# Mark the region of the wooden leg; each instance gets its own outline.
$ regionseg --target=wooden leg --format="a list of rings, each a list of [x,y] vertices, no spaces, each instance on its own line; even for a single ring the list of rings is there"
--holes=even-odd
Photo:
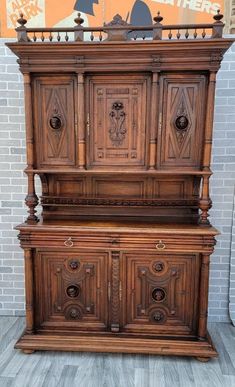
[[[27,349],[25,349],[21,351],[25,354],[31,354],[35,352],[35,350]]]
[[[196,357],[197,360],[201,362],[208,362],[210,359],[210,357]]]

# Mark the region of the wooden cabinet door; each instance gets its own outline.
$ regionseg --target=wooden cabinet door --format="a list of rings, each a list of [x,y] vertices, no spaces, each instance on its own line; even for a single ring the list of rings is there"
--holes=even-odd
[[[106,330],[108,318],[107,311],[107,291],[108,253],[102,252],[84,251],[78,251],[73,253],[61,252],[38,251],[36,254],[35,270],[36,292],[36,323],[37,329],[55,329],[57,330],[69,328],[79,330]]]
[[[36,143],[35,146],[35,152],[37,156],[37,164],[39,167],[60,165],[67,166],[75,165],[75,151],[76,147],[75,140],[75,79],[71,76],[41,76],[34,79],[33,87],[34,93],[34,119]]]
[[[205,91],[206,79],[204,75],[196,75],[184,74],[182,75],[168,74],[161,77],[161,115],[160,120],[163,125],[160,125],[159,138],[158,156],[160,167],[164,168],[179,167],[200,167],[202,156],[202,142],[204,130],[204,119],[206,100],[206,95]]]
[[[123,255],[124,263],[124,272],[126,276],[126,301],[124,305],[124,311],[123,330],[127,332],[147,334],[184,335],[196,334],[197,293],[199,277],[199,256],[195,255],[162,255],[147,253],[148,254],[130,252]]]
[[[146,152],[147,132],[146,128],[147,124],[146,120],[147,104],[147,92],[148,78],[144,75],[125,75],[119,74],[117,75],[93,76],[88,79],[89,94],[89,98],[87,102],[89,119],[89,153],[87,156],[87,163],[89,167],[96,168],[112,168],[121,166],[127,168],[140,167],[144,167],[146,163]]]

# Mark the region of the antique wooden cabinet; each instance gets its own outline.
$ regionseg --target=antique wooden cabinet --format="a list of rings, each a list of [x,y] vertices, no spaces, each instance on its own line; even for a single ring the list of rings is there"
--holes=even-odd
[[[208,211],[211,206],[209,187],[215,79],[224,53],[232,43],[232,39],[222,39],[222,15],[218,12],[214,17],[214,23],[202,25],[163,25],[160,13],[155,18],[152,26],[131,26],[117,14],[111,23],[95,28],[83,27],[80,14],[75,20],[76,26],[72,28],[25,28],[26,21],[21,14],[17,30],[18,42],[7,44],[19,58],[20,69],[24,76],[27,150],[28,195],[25,199],[30,213],[25,223],[18,226],[20,242],[25,254],[26,302],[26,330],[15,346],[29,353],[38,350],[62,350],[187,355],[206,360],[217,355],[207,331],[209,259],[214,247],[217,231],[208,222]],[[42,188],[41,205],[43,214],[38,218],[35,208],[38,204],[34,180],[36,174],[40,177]],[[144,39],[145,31],[150,38]]]

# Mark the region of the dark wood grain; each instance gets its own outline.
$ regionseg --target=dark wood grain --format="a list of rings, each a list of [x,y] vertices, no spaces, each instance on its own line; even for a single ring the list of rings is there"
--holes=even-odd
[[[27,28],[23,15],[19,17],[18,42],[7,44],[19,58],[20,71],[24,74],[25,89],[28,191],[26,199],[29,215],[25,223],[18,226],[20,243],[25,252],[26,294],[26,330],[15,346],[29,354],[36,350],[80,351],[193,356],[204,362],[218,355],[207,332],[209,258],[214,249],[217,232],[208,222],[208,211],[211,206],[209,187],[215,81],[223,55],[234,40],[222,38],[222,16],[218,11],[211,25],[162,25],[162,15],[155,16],[152,26],[131,26],[118,15],[107,25],[95,28],[83,27],[83,20],[79,14],[74,28]],[[153,369],[150,375],[136,356],[136,371],[127,383],[145,385],[153,382]],[[56,378],[56,385],[77,381],[79,376],[73,363],[64,364]],[[170,359],[161,372],[167,383],[181,383],[177,368]],[[37,173],[40,177],[43,192],[40,201],[43,209],[41,217],[36,215],[37,199],[34,180]],[[144,29],[153,32],[153,40],[136,40],[128,35]],[[106,371],[98,382],[112,384],[112,380]],[[84,41],[84,32],[91,32],[91,42]],[[225,357],[221,360],[221,370],[226,372]],[[74,41],[70,42],[68,32],[74,32]],[[47,360],[48,378],[52,372]],[[185,366],[184,373],[191,372],[191,368]],[[66,32],[61,42],[61,32]],[[94,33],[99,32],[99,42]],[[188,384],[193,380],[188,376]]]

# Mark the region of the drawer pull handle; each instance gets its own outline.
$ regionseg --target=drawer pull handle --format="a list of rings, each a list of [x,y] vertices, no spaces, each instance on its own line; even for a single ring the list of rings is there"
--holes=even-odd
[[[69,237],[64,243],[65,246],[68,247],[72,247],[74,243],[73,242],[71,237]]]
[[[163,250],[167,247],[166,246],[161,240],[158,241],[160,242],[156,244],[156,249],[159,250]]]

